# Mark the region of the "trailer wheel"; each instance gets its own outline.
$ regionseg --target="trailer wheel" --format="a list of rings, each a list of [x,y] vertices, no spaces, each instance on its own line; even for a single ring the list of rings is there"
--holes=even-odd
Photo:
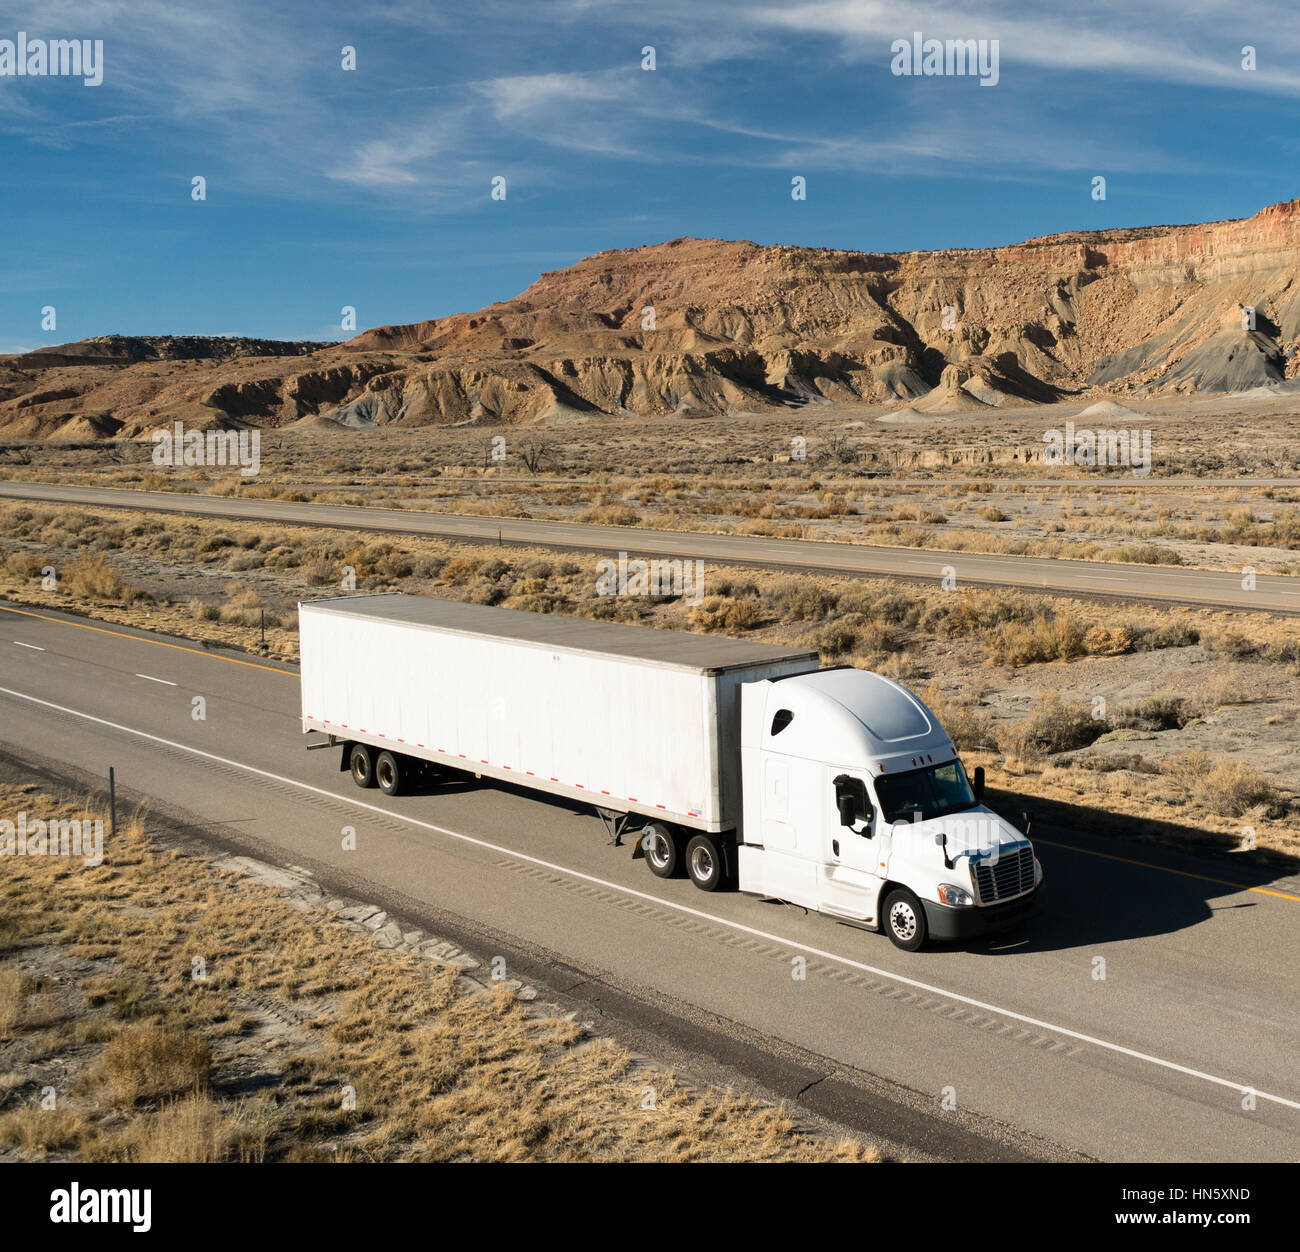
[[[359,788],[371,788],[375,786],[375,772],[373,755],[370,748],[366,745],[358,743],[352,746],[349,758],[349,768],[354,781]]]
[[[716,891],[724,881],[726,865],[721,845],[713,836],[706,834],[696,834],[687,844],[685,857],[687,872],[695,886],[705,891]]]
[[[405,780],[405,763],[403,757],[388,751],[382,751],[376,761],[374,773],[377,784],[384,794],[394,796],[401,793]]]
[[[650,822],[641,830],[640,837],[647,865],[655,876],[662,878],[680,877],[683,867],[682,843],[679,833],[666,823]]]
[[[908,951],[918,951],[924,944],[927,937],[926,915],[920,902],[910,891],[899,889],[891,892],[884,902],[883,923],[890,940],[899,948]]]

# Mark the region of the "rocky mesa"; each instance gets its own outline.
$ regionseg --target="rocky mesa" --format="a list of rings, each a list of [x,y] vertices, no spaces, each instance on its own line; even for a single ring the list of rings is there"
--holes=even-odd
[[[1276,387],[1300,371],[1300,201],[1290,201],[1241,220],[1048,236],[1005,247],[891,254],[826,250],[686,238],[639,248],[598,253],[566,269],[544,274],[519,296],[476,312],[370,330],[341,345],[237,339],[104,337],[0,359],[0,430],[16,438],[134,436],[177,418],[191,425],[335,422],[346,426],[556,422],[592,416],[708,416],[828,402],[907,406],[932,413],[1051,402],[1088,393],[1233,392]]]

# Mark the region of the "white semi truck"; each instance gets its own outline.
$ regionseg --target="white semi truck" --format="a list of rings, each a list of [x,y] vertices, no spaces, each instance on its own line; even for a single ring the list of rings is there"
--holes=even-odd
[[[870,929],[883,929],[898,947],[914,951],[929,939],[955,939],[1003,928],[1033,913],[1042,895],[1042,872],[1028,838],[982,804],[982,769],[970,783],[948,735],[925,705],[901,685],[878,674],[846,667],[821,669],[815,652],[737,640],[395,594],[374,593],[300,603],[302,730],[324,734],[357,784],[396,795],[420,778],[461,770],[593,806],[616,846],[635,832],[634,850],[661,879],[684,875],[706,892],[725,887],[794,903]]]

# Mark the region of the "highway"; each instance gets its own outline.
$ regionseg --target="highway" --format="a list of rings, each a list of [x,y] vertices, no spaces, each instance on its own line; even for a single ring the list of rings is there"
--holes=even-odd
[[[950,568],[958,586],[1000,586],[1086,597],[1203,605],[1288,614],[1300,613],[1300,580],[1284,575],[1257,574],[1254,589],[1245,590],[1240,572],[1111,563],[688,532],[551,521],[509,519],[376,508],[17,482],[0,482],[0,498],[223,518],[231,521],[291,524],[428,536],[475,542],[497,542],[594,552],[698,559],[715,563],[772,567],[794,571],[883,576],[938,583]]]
[[[1296,1160],[1300,1150],[1300,881],[1253,870],[1250,861],[1204,860],[1055,827],[1033,830],[1048,879],[1047,911],[1025,932],[907,954],[879,936],[774,902],[698,891],[685,880],[657,880],[624,848],[610,847],[596,817],[473,778],[398,799],[356,790],[332,751],[307,752],[299,729],[297,680],[292,668],[51,612],[0,606],[0,748],[8,757],[102,781],[115,766],[119,785],[155,798],[158,809],[267,860],[302,866],[357,895],[462,935],[477,956],[525,954],[531,982],[617,1015],[615,1006],[695,1056],[704,1073],[737,1059],[764,1087],[825,1115],[864,1107],[905,1154],[983,1159],[1034,1156],[1128,1160]],[[356,828],[357,850],[342,849],[344,827]],[[204,720],[191,716],[196,695],[207,701]],[[940,1109],[947,1090],[957,1110]]]

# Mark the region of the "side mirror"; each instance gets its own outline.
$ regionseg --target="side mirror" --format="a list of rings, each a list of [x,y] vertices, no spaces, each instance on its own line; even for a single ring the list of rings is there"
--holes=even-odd
[[[984,794],[985,784],[985,771],[983,766],[977,766],[974,771],[973,790],[974,797],[978,800],[982,800]]]
[[[863,780],[847,775],[839,775],[834,780],[836,799],[836,806],[840,825],[852,829],[858,821],[864,821],[867,825],[865,830],[858,832],[869,838],[871,837],[872,808]]]
[[[947,851],[947,838],[945,832],[941,831],[934,835],[934,841],[935,845],[941,848],[944,866],[948,869],[952,869],[955,865],[949,858]]]

